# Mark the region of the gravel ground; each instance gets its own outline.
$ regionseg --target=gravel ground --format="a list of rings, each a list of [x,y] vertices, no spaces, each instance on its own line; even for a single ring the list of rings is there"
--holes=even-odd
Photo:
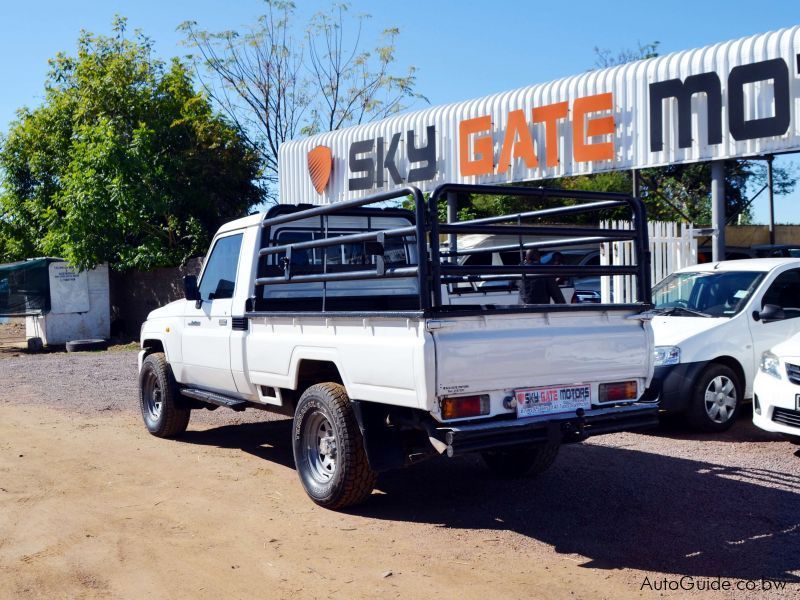
[[[134,345],[122,346],[113,346],[106,352],[69,353],[61,351],[54,351],[42,354],[29,354],[18,349],[0,349],[0,381],[4,381],[5,391],[0,401],[14,402],[23,399],[24,403],[67,409],[77,414],[91,416],[104,411],[117,411],[138,412],[137,357],[138,347]],[[284,418],[257,410],[234,412],[224,408],[213,411],[201,410],[192,412],[192,422],[208,424],[233,424],[243,422],[257,422]],[[73,401],[80,397],[80,402]]]
[[[800,451],[782,438],[758,430],[749,422],[750,414],[743,414],[732,430],[721,436],[690,434],[674,423],[652,432],[606,435],[581,444],[563,448],[554,468],[535,480],[497,481],[487,477],[475,458],[439,459],[381,476],[378,493],[356,513],[381,522],[427,524],[448,528],[466,546],[492,551],[484,542],[494,532],[513,532],[512,547],[532,559],[546,546],[607,578],[612,570],[624,570],[619,576],[635,587],[647,577],[652,581],[688,575],[695,578],[772,579],[791,582],[792,590],[781,597],[800,597]],[[137,413],[136,354],[130,348],[100,353],[31,355],[0,351],[0,379],[4,387],[0,402],[48,405],[86,416],[106,412]],[[215,412],[195,411],[191,420],[218,427],[189,433],[190,443],[226,448],[238,448],[257,456],[268,441],[287,463],[291,460],[287,426],[277,422],[268,427],[243,421],[262,421],[273,418],[259,411],[235,413],[221,409]]]

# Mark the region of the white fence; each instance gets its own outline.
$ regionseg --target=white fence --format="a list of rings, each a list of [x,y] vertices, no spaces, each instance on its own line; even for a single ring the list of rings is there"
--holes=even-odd
[[[651,254],[651,282],[655,284],[679,268],[697,264],[697,241],[691,224],[683,224],[671,222],[648,222],[649,247]],[[636,282],[634,276],[615,276],[613,277],[601,277],[601,302],[606,303],[630,303],[636,300]],[[634,263],[635,252],[632,240],[601,244],[600,261],[601,265],[629,265]],[[631,223],[624,221],[603,222],[603,227],[615,229],[632,229]]]

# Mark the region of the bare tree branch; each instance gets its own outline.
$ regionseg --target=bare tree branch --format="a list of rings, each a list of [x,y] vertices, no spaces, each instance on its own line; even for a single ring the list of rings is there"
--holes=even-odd
[[[194,67],[205,93],[218,104],[233,124],[241,130],[246,140],[262,157],[264,182],[270,187],[277,182],[279,146],[285,141],[302,136],[380,119],[403,110],[414,101],[427,99],[416,91],[416,70],[411,66],[405,75],[395,74],[395,43],[400,31],[395,28],[383,30],[380,43],[371,51],[363,50],[362,42],[367,14],[351,18],[347,4],[333,4],[331,10],[315,14],[303,29],[297,30],[293,23],[295,4],[284,0],[265,0],[265,12],[245,35],[232,31],[212,33],[200,29],[196,22],[186,22],[179,27],[186,34],[186,43],[198,50]]]

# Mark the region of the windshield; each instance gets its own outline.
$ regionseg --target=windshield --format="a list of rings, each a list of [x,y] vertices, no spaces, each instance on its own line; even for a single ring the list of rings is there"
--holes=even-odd
[[[738,272],[727,271],[725,272],[692,272],[674,273],[663,280],[653,288],[653,300],[655,308],[679,316],[698,316],[731,317],[742,309],[763,277],[763,273],[746,271]]]

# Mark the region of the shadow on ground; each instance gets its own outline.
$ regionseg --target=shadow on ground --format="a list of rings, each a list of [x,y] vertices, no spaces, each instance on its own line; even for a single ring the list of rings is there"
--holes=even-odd
[[[751,403],[742,407],[733,426],[728,431],[720,433],[702,433],[691,430],[687,425],[682,415],[663,415],[659,417],[660,427],[640,432],[646,435],[664,438],[697,441],[709,441],[738,443],[743,442],[781,442],[785,440],[781,435],[765,431],[753,425],[752,420],[753,413]]]
[[[378,486],[382,494],[374,494],[367,503],[353,509],[351,513],[382,520],[431,523],[450,528],[469,530],[509,530],[553,546],[558,553],[577,553],[589,558],[584,567],[603,569],[629,568],[658,573],[745,579],[768,578],[799,582],[800,558],[800,476],[764,468],[727,467],[705,461],[671,457],[637,450],[581,444],[563,448],[554,468],[537,478],[505,481],[492,478],[477,458],[436,459],[407,469],[382,474]],[[290,439],[291,421],[226,426],[201,432],[187,432],[186,442],[243,450],[266,460],[293,467]]]
[[[180,439],[181,442],[232,449],[240,449],[259,458],[294,469],[294,462],[291,445],[291,437],[292,421],[288,419],[261,422],[227,425],[200,431],[187,430]]]

